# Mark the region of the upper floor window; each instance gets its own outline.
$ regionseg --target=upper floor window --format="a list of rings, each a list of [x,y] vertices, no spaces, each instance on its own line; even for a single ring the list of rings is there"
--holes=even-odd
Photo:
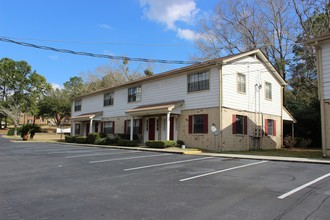
[[[201,114],[199,115],[190,115],[189,118],[189,129],[188,127],[189,133],[199,134],[208,133],[208,115],[206,114]]]
[[[272,98],[272,84],[268,82],[266,82],[265,85],[265,98],[269,100],[273,99]]]
[[[237,76],[237,91],[241,93],[246,93],[246,76],[244,74],[238,73]]]
[[[187,83],[188,88],[188,92],[192,92],[196,91],[207,90],[209,89],[209,73],[207,72],[204,72],[200,73],[192,74],[188,75],[188,85]]]
[[[115,93],[112,92],[104,94],[104,106],[108,106],[113,105],[114,98],[114,94]]]
[[[81,111],[82,101],[83,100],[76,100],[75,102],[74,111]]]
[[[239,115],[233,115],[232,118],[232,133],[235,134],[247,134],[247,116]]]
[[[265,134],[268,135],[272,136],[276,136],[276,121],[271,119],[265,119]]]
[[[136,86],[138,87],[134,87],[128,88],[128,102],[132,102],[141,101],[141,95],[142,91],[141,86]]]

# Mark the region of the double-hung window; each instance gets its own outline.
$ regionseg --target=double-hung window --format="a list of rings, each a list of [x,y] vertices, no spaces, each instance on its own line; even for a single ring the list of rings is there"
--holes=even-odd
[[[246,76],[244,74],[238,73],[237,76],[237,91],[240,93],[246,93]]]
[[[113,105],[114,98],[114,94],[115,93],[112,92],[104,94],[104,106],[109,106]]]
[[[265,98],[269,100],[272,100],[272,84],[268,82],[266,82],[265,85]]]
[[[104,122],[103,127],[103,132],[106,134],[114,134],[115,122],[113,121],[106,121],[108,122]]]
[[[200,91],[204,90],[208,90],[209,88],[209,72],[204,72],[200,73],[197,73],[188,75],[187,82],[188,92]]]
[[[133,122],[133,134],[142,134],[142,119],[134,119]],[[126,120],[125,123],[125,134],[130,134],[131,124],[131,120]]]
[[[74,111],[81,111],[82,101],[83,100],[76,100],[75,102]]]
[[[190,134],[201,134],[208,133],[208,114],[200,114],[198,115],[190,115],[189,118],[189,125],[188,129]]]
[[[128,88],[128,102],[132,102],[141,101],[141,97],[142,91],[141,86],[138,86],[134,87]]]
[[[235,134],[247,134],[247,116],[239,115],[233,115],[232,118],[232,133]]]
[[[265,134],[271,136],[276,136],[276,121],[272,119],[265,119]]]

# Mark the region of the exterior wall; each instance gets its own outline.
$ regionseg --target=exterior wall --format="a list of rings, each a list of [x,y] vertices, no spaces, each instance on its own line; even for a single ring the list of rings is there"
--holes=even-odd
[[[140,106],[179,100],[184,100],[184,104],[181,108],[181,112],[176,112],[174,123],[174,140],[184,140],[186,147],[193,147],[212,151],[247,150],[257,147],[264,149],[279,148],[282,144],[282,117],[282,110],[281,85],[261,61],[253,57],[247,57],[236,62],[223,65],[222,73],[223,79],[223,91],[222,130],[222,135],[214,136],[210,129],[213,122],[217,128],[220,128],[220,118],[219,97],[220,93],[219,76],[219,70],[216,66],[204,70],[209,70],[210,74],[210,88],[207,90],[187,93],[187,74],[202,72],[203,70],[193,71],[150,81],[146,81],[140,84],[118,88],[114,91],[108,90],[114,93],[114,105],[103,107],[103,101],[104,93],[95,94],[83,97],[81,111],[72,112],[73,117],[94,112],[103,112],[102,121],[115,121],[115,129],[114,133],[124,133],[124,122],[131,118],[125,114],[129,109],[133,109]],[[148,140],[147,120],[151,117],[155,118],[159,120],[158,129],[155,133],[155,140],[164,140],[166,136],[166,132],[164,120],[167,117],[163,115],[156,115],[148,116],[146,115],[142,117],[142,141]],[[208,132],[200,134],[189,134],[189,115],[208,114]],[[276,120],[276,136],[266,136],[259,138],[253,138],[252,134],[255,130],[255,125],[261,125],[264,130],[264,118]],[[246,135],[232,134],[232,116],[235,114],[242,115],[248,117],[247,126],[248,130]],[[141,101],[129,103],[127,102],[128,88],[134,86],[141,86],[142,92],[141,97]],[[237,91],[237,73],[243,73],[246,77],[246,93],[242,94]],[[265,97],[265,82],[272,83],[272,99],[268,101]],[[81,122],[83,125],[81,129],[85,132],[87,123]],[[260,90],[256,89],[255,84],[262,86]],[[257,115],[260,110],[261,114]]]
[[[72,117],[74,117],[83,114],[94,112],[103,111],[103,117],[125,116],[127,110],[135,108],[139,106],[178,100],[185,100],[184,108],[189,109],[196,109],[202,106],[207,108],[212,107],[219,106],[219,70],[215,67],[210,70],[206,69],[210,71],[210,88],[209,90],[187,93],[187,74],[194,73],[195,72],[189,72],[175,76],[156,81],[150,81],[142,84],[142,97],[141,101],[129,103],[127,102],[128,88],[130,87],[124,87],[114,91],[114,105],[103,107],[103,94],[99,94],[92,96],[87,96],[82,98],[82,106],[81,111],[72,111]],[[71,108],[74,109],[74,102]]]
[[[218,141],[215,145],[214,142],[214,137],[211,131],[209,130],[213,122],[218,129],[219,127],[219,108],[199,108],[201,109],[186,110],[182,111],[181,114],[178,119],[178,140],[183,140],[185,144],[187,147],[203,149],[213,151],[219,151],[218,145]],[[188,132],[189,126],[189,115],[197,115],[199,114],[208,114],[208,133],[206,134],[189,134],[189,130]]]
[[[327,156],[330,156],[330,124],[330,101],[324,103],[324,110],[325,118],[324,116],[325,134],[325,151]]]
[[[260,119],[263,121],[261,124],[263,130],[265,129],[264,120],[267,119],[272,119],[276,121],[276,136],[267,136],[263,134],[261,138],[253,138],[252,135],[254,131],[255,125],[254,119],[256,113],[224,108],[223,111],[223,119],[222,148],[223,151],[235,151],[255,149],[257,148],[264,149],[273,149],[281,147],[281,137],[282,133],[281,122],[281,117],[272,115],[260,115]],[[232,115],[238,115],[247,116],[247,135],[239,134],[232,134]]]
[[[252,57],[247,57],[247,58],[237,61],[231,64],[223,65],[223,106],[229,108],[234,109],[238,109],[251,112],[260,111],[266,114],[281,116],[282,106],[281,89],[281,85],[277,80],[270,72],[261,61]],[[246,93],[244,94],[237,92],[237,73],[245,74],[246,78]],[[265,82],[271,83],[272,87],[272,100],[267,100],[265,97]],[[262,88],[256,92],[256,84],[262,86]]]
[[[330,99],[330,41],[328,41],[323,45],[322,46],[322,65],[323,79],[323,83],[324,99]]]

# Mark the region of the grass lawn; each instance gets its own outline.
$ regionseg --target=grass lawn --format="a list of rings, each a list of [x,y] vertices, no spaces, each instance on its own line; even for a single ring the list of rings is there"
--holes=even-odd
[[[241,151],[229,151],[223,152],[221,153],[234,154],[253,155],[267,156],[271,156],[290,157],[309,158],[316,158],[320,159],[323,158],[322,155],[322,150],[320,149],[311,149],[297,148],[293,148],[291,149],[281,149],[261,150]]]

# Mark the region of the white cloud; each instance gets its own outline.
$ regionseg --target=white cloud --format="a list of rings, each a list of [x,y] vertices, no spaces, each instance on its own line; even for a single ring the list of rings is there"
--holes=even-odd
[[[50,55],[49,58],[53,60],[58,60],[59,58],[59,56],[57,55]]]
[[[56,83],[51,83],[53,89],[62,89],[63,87],[63,86]]]
[[[102,29],[109,30],[113,29],[112,28],[110,25],[106,24],[98,24],[97,26]]]
[[[169,29],[173,30],[177,30],[177,22],[183,22],[188,24],[192,24],[194,22],[196,14],[200,11],[196,6],[195,0],[140,0],[140,4],[143,9],[144,15],[146,17],[150,20],[158,22],[165,25]]]
[[[178,28],[177,32],[177,36],[182,39],[191,40],[195,40],[199,38],[197,33],[189,29],[184,29]]]

